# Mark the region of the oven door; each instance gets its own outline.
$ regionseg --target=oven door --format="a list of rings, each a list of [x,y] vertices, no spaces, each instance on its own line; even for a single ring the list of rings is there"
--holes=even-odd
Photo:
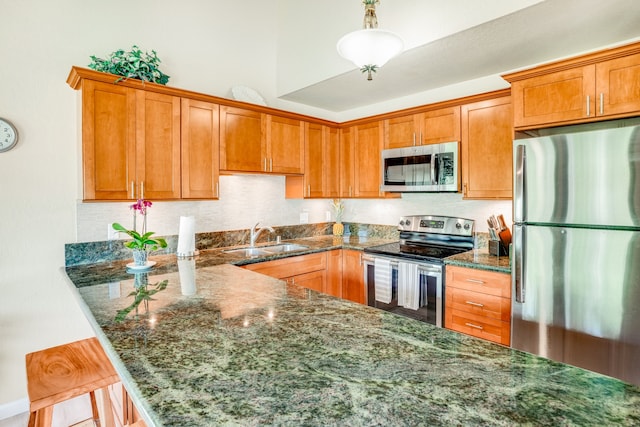
[[[363,259],[364,263],[364,276],[367,293],[367,305],[374,307],[438,326],[442,327],[443,312],[442,293],[443,288],[442,279],[442,266],[437,264],[407,261],[397,258],[366,255]],[[417,310],[404,307],[398,305],[398,277],[399,265],[402,261],[417,265],[417,278],[416,283],[419,288],[419,301]],[[375,264],[375,258],[383,258],[389,261],[391,268],[391,301],[387,303],[376,301]]]

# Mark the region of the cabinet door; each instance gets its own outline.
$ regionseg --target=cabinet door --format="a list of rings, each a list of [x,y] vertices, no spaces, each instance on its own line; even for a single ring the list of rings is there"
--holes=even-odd
[[[305,164],[304,187],[303,191],[304,197],[318,198],[323,196],[323,171],[325,163],[323,154],[324,150],[324,133],[322,125],[305,123]]]
[[[424,145],[446,142],[460,141],[460,130],[461,126],[460,119],[460,105],[455,107],[445,108],[422,113],[419,118],[419,144]]]
[[[362,262],[362,252],[353,250],[343,250],[342,279],[342,298],[362,304],[366,304],[366,295],[364,283],[364,272]]]
[[[406,116],[384,120],[384,148],[387,149],[400,148],[412,146],[420,144],[420,138],[419,134],[420,124],[420,115],[408,115]]]
[[[640,109],[640,54],[636,54],[603,62],[596,65],[596,94],[597,100],[596,115],[600,116],[637,114]]]
[[[181,107],[179,97],[156,93],[136,90],[136,177],[141,190],[137,197],[158,200],[179,199],[181,195],[180,124]]]
[[[266,129],[264,115],[260,113],[243,109],[225,106],[220,106],[220,170],[230,171],[261,172],[266,171],[265,165],[266,159],[266,145],[263,136]]]
[[[343,250],[339,249],[340,250],[333,250],[328,252],[327,257],[327,270],[325,292],[330,295],[337,297],[342,298],[342,270]]]
[[[355,170],[354,179],[355,187],[354,196],[361,198],[374,198],[381,197],[380,184],[381,186],[381,154],[383,139],[383,129],[382,122],[377,122],[355,126],[354,149],[355,162],[354,160]]]
[[[461,162],[463,190],[463,196],[467,199],[508,199],[512,197],[512,146],[513,142],[512,111],[510,97],[499,98],[470,104],[462,106],[462,129]]]
[[[355,147],[354,140],[354,135],[355,133],[352,128],[341,128],[339,137],[340,175],[340,198],[349,198],[354,196],[355,184],[354,174],[355,176],[354,151]]]
[[[338,128],[324,127],[325,139],[324,137],[323,160],[323,197],[330,198],[340,198],[340,171],[341,167],[340,158],[340,150],[339,133]]]
[[[112,84],[84,80],[82,84],[82,134],[83,166],[83,200],[122,200],[135,198],[131,188],[135,185],[135,136],[135,112],[136,100],[135,89],[128,88]]]
[[[269,115],[267,117],[267,151],[266,156],[268,160],[268,171],[273,173],[300,174],[304,174],[304,123],[301,121]]]
[[[211,199],[218,198],[219,160],[219,106],[216,104],[183,98],[182,103],[181,135],[182,147],[182,199]]]
[[[322,270],[298,275],[288,278],[288,282],[310,289],[320,292],[325,292],[326,271]]]
[[[595,102],[594,98],[595,88],[595,65],[587,65],[587,66],[575,68],[513,82],[512,91],[514,114],[513,119],[515,127],[537,127],[574,120],[582,120],[595,116]]]

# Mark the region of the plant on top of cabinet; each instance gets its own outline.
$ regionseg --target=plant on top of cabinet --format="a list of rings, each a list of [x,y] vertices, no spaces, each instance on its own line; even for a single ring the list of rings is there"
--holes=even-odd
[[[87,66],[94,70],[113,74],[121,76],[116,82],[129,78],[137,79],[165,85],[168,83],[169,76],[160,71],[158,67],[161,61],[158,57],[156,51],[152,49],[151,53],[141,51],[138,46],[133,45],[131,51],[125,51],[120,49],[113,52],[105,59],[99,58],[93,55],[90,56],[92,62]]]

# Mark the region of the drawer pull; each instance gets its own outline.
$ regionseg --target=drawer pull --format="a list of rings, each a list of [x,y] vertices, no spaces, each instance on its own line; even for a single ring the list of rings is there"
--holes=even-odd
[[[484,283],[485,285],[485,281],[478,279],[466,279],[467,282],[470,282],[483,285]]]
[[[477,329],[482,330],[483,330],[483,327],[481,326],[470,323],[466,322],[468,323],[465,323],[466,326]]]
[[[466,303],[467,304],[478,307],[484,307],[484,304],[478,303],[471,301],[465,301]]]

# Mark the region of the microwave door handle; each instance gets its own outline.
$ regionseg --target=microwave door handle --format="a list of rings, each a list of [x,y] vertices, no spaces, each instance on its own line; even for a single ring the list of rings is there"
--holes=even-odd
[[[439,168],[440,159],[440,155],[438,154],[434,154],[433,156],[433,160],[431,163],[431,184],[434,185],[438,185],[438,177],[440,166]]]

